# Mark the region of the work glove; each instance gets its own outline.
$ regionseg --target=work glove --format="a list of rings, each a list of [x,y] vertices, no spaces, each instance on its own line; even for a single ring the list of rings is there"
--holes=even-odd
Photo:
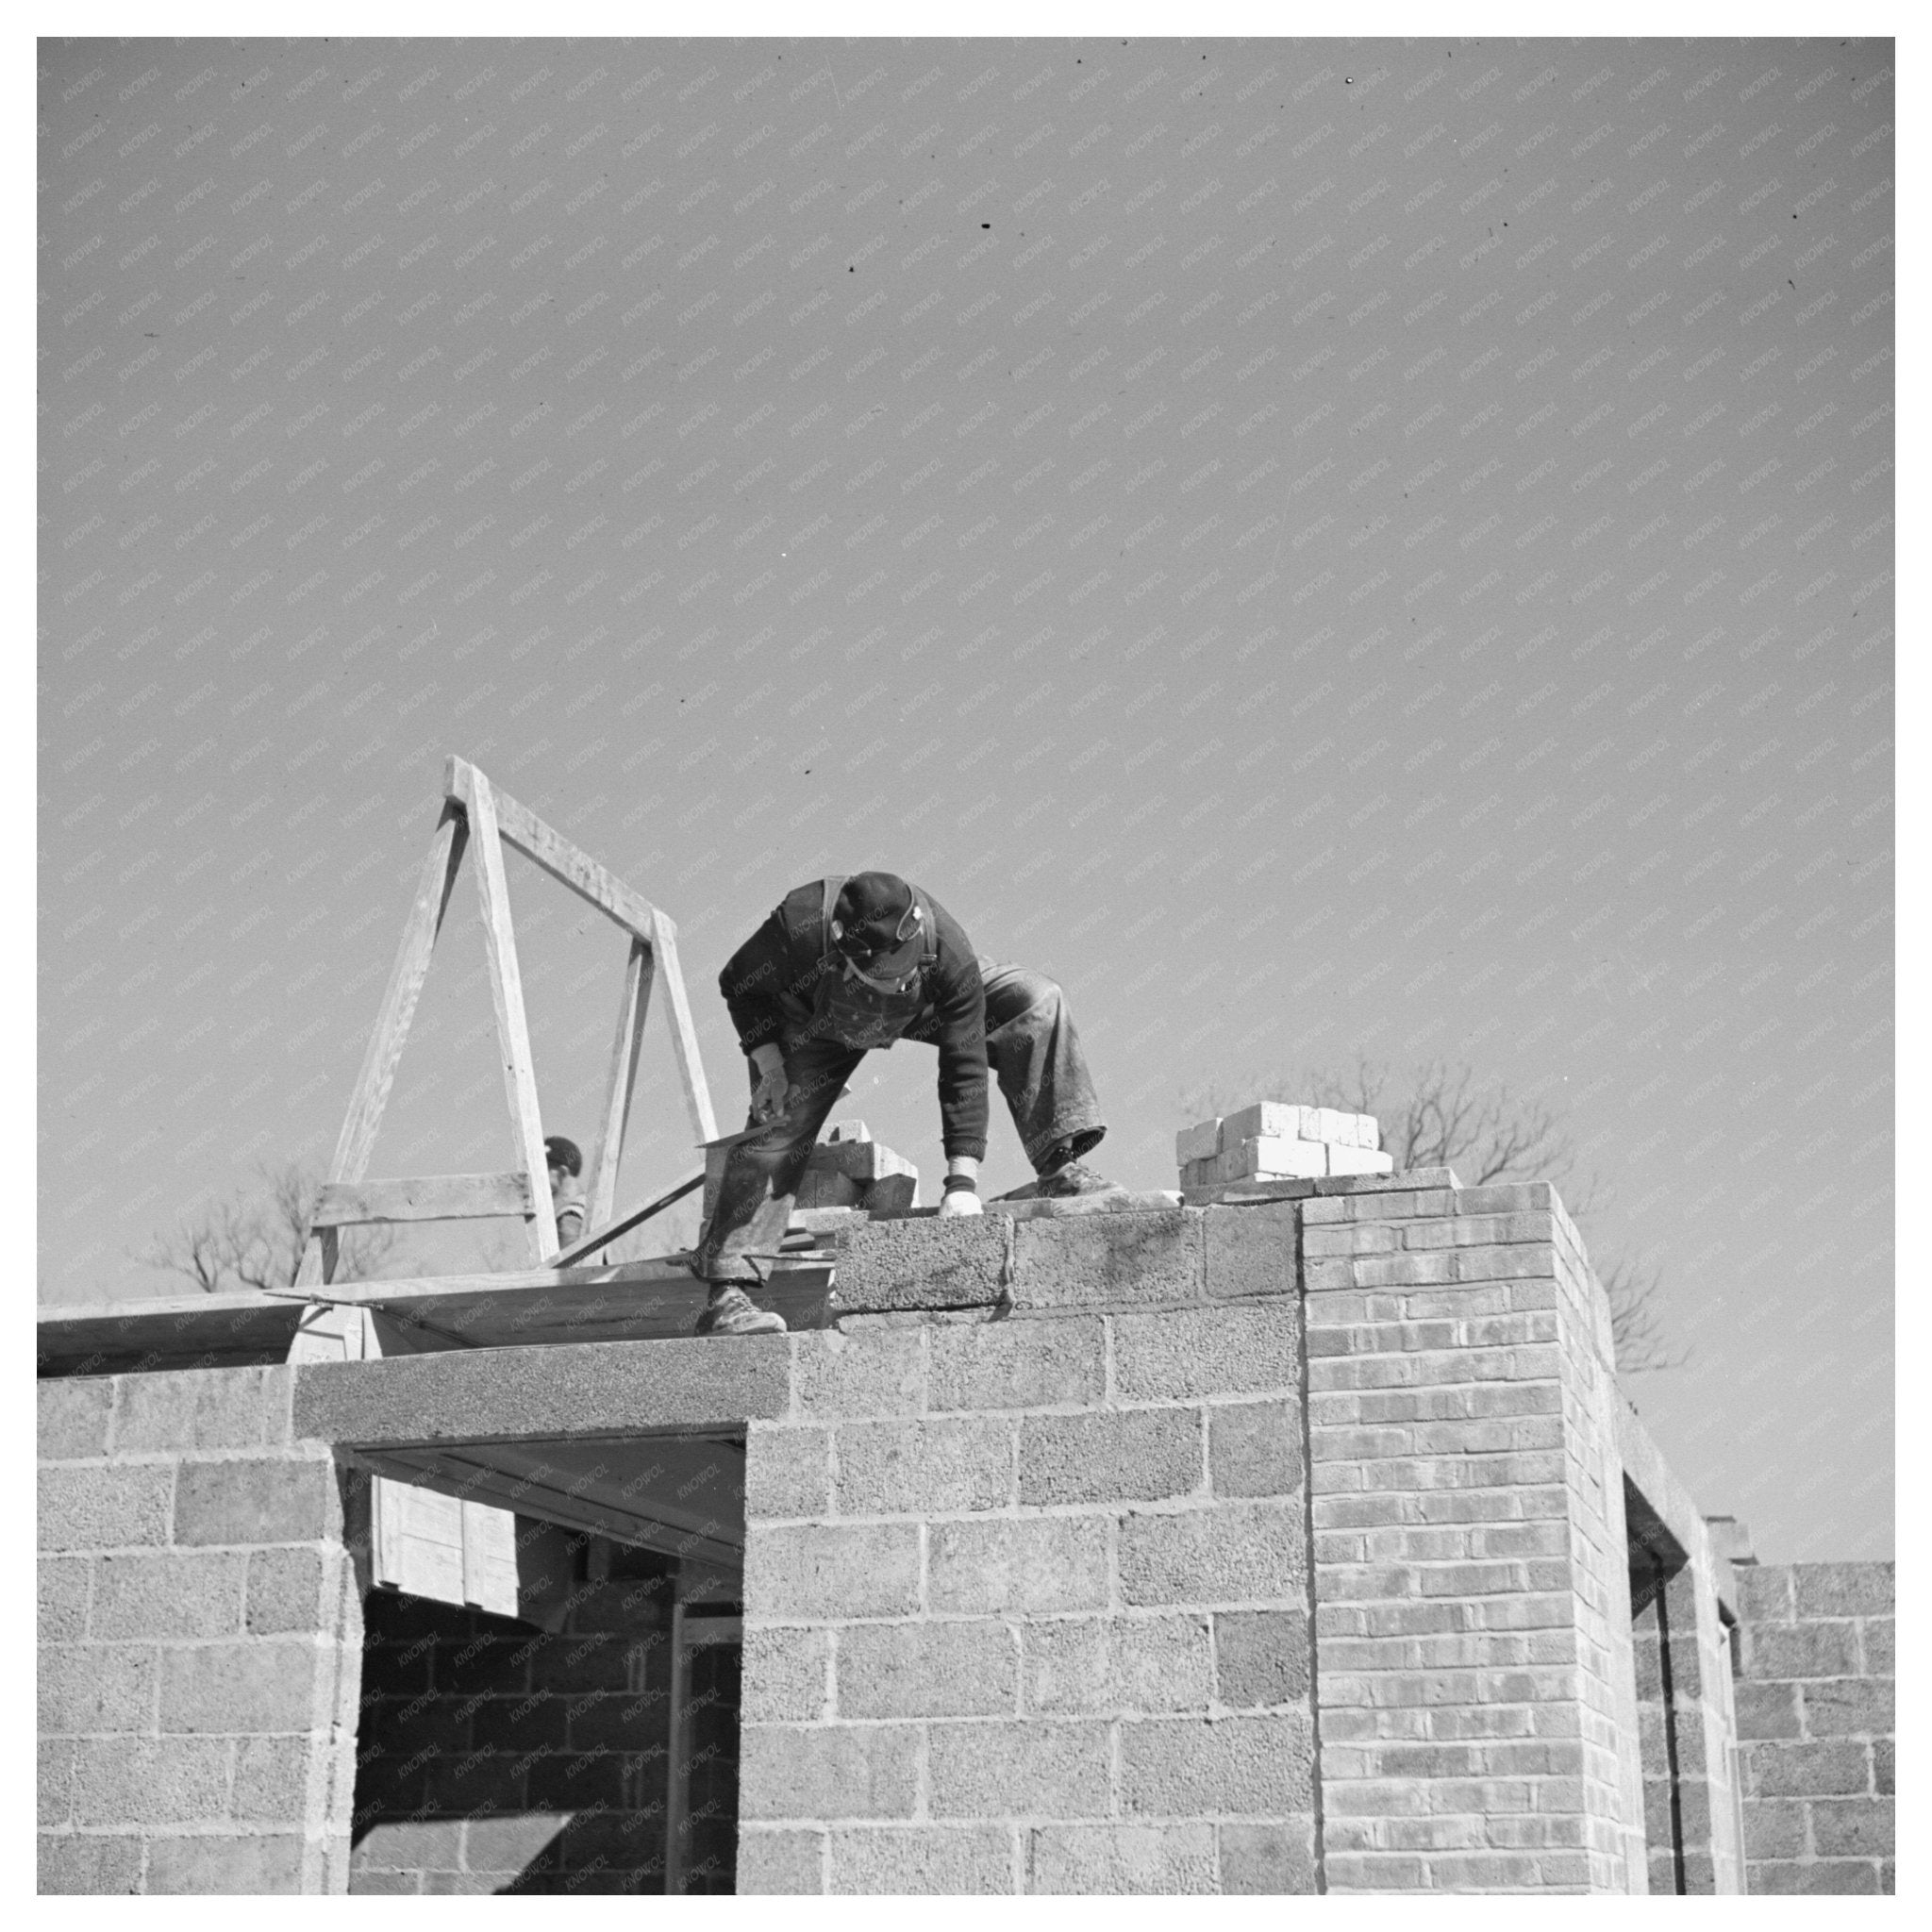
[[[944,1194],[938,1211],[940,1218],[952,1218],[980,1216],[985,1211],[977,1193],[957,1190]]]
[[[760,1123],[775,1119],[784,1113],[790,1086],[782,1056],[773,1052],[768,1058],[761,1058],[758,1065],[758,1077],[752,1095],[751,1108],[754,1120]]]

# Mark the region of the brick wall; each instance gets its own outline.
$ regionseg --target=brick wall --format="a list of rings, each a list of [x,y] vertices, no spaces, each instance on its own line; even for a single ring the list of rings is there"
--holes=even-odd
[[[1316,1679],[1328,1890],[1642,1890],[1643,1860],[1621,1474],[1612,1437],[1607,1314],[1560,1204],[1544,1185],[1375,1189],[1303,1203],[1316,1600]]]
[[[1890,1892],[1893,1889],[1894,1724],[1894,1566],[1890,1562],[1741,1567],[1737,1712],[1745,1779],[1744,1815],[1749,1890],[1755,1893]]]
[[[977,1312],[848,1319],[842,1332],[794,1336],[791,1405],[748,1437],[741,1892],[1307,1891],[1315,1889],[1300,1323],[1293,1289],[1292,1209],[1212,1208],[1022,1223],[1008,1267],[1005,1319]],[[891,1302],[891,1265],[884,1257],[841,1275],[841,1291]],[[943,1224],[912,1224],[905,1248],[942,1239]],[[959,1266],[930,1278],[967,1282]]]
[[[291,1440],[288,1369],[240,1368],[39,1382],[40,1890],[54,1892],[284,1892],[341,1890],[347,1860],[361,1618],[352,1566],[341,1544],[341,1505],[333,1462],[322,1446]]]
[[[387,1591],[372,1591],[366,1605],[353,1857],[348,1889],[355,1893],[609,1893],[662,1890],[669,1690],[670,1565],[637,1552],[649,1574],[575,1586],[559,1630]]]

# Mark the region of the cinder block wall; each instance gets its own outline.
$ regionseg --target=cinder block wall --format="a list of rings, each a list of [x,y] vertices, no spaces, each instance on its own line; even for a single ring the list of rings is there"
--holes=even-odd
[[[1328,1890],[1642,1891],[1645,1880],[1622,1474],[1611,1428],[1615,1393],[1607,1307],[1562,1206],[1548,1186],[1417,1187],[1374,1189],[1303,1203],[1317,1625],[1317,1696]]]
[[[341,1890],[347,1869],[361,1611],[352,1565],[343,1551],[336,1469],[325,1448],[291,1438],[290,1370],[245,1368],[39,1382],[40,1890],[55,1892],[280,1892]]]
[[[1736,1710],[1744,1765],[1744,1813],[1748,1888],[1754,1893],[1891,1892],[1894,1885],[1894,1565],[1889,1562],[1743,1567],[1737,1572],[1741,1601]]]
[[[740,1890],[770,1892],[1304,1892],[1315,1889],[1301,1346],[1291,1208],[1215,1208],[1023,1221],[1014,1227],[911,1222],[869,1231],[841,1272],[841,1298],[879,1309],[832,1333],[795,1335],[790,1409],[749,1432]],[[932,1310],[932,1300],[986,1301],[1004,1309]]]
[[[354,1850],[348,1890],[354,1893],[653,1892],[662,1891],[668,1739],[670,1580],[577,1583],[562,1628],[554,1633],[508,1619],[383,1591],[366,1602]]]

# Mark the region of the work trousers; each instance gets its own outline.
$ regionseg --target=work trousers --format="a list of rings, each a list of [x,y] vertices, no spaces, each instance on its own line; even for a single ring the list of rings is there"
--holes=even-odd
[[[866,1052],[835,1041],[810,1039],[784,1042],[789,1106],[761,1135],[729,1149],[717,1197],[693,1256],[693,1270],[711,1281],[755,1282],[760,1274],[748,1257],[767,1258],[776,1253],[792,1211],[797,1191],[821,1129]],[[988,1059],[1029,1161],[1038,1167],[1061,1141],[1073,1141],[1075,1158],[1095,1145],[1106,1132],[1095,1091],[1060,987],[1041,974],[979,960],[985,988]],[[903,1038],[919,1041],[916,1027]]]

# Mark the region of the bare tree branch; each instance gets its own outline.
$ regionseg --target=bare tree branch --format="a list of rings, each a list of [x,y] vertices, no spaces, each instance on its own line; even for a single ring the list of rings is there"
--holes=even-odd
[[[322,1183],[318,1173],[301,1162],[288,1161],[277,1166],[258,1165],[258,1181],[193,1214],[156,1239],[133,1258],[164,1274],[182,1277],[200,1292],[214,1293],[237,1289],[279,1290],[292,1285],[306,1247],[308,1226]],[[376,1278],[397,1247],[399,1236],[395,1227],[381,1224],[341,1230],[335,1278],[340,1281]]]
[[[1183,1091],[1179,1103],[1188,1121],[1231,1113],[1259,1098],[1283,1098],[1377,1118],[1383,1145],[1397,1170],[1447,1165],[1466,1186],[1543,1179],[1569,1192],[1568,1208],[1580,1226],[1595,1217],[1602,1192],[1595,1176],[1579,1174],[1577,1145],[1561,1115],[1545,1103],[1512,1093],[1504,1084],[1480,1082],[1472,1068],[1439,1058],[1398,1074],[1361,1057],[1351,1072],[1291,1070],[1239,1084],[1207,1083]],[[1598,1273],[1609,1304],[1617,1362],[1623,1373],[1651,1373],[1682,1366],[1690,1351],[1674,1351],[1666,1343],[1662,1272],[1626,1257],[1618,1257]]]

